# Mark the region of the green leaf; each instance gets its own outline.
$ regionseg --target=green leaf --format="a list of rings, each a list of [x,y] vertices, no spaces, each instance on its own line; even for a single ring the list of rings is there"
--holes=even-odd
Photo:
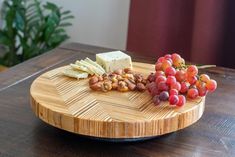
[[[69,38],[64,28],[72,25],[68,20],[75,17],[71,15],[71,11],[63,11],[62,7],[58,7],[56,4],[48,2],[43,6],[39,0],[4,0],[1,12],[4,22],[3,29],[0,28],[0,43],[4,46],[6,53],[3,57],[0,57],[0,63],[3,63],[8,66],[11,66],[23,61],[52,49],[56,47]],[[18,50],[22,50],[22,54],[18,55],[17,52]]]
[[[11,6],[10,1],[5,0],[3,3],[3,8],[11,8]]]
[[[58,6],[52,3],[48,2],[44,5],[44,8],[54,11],[56,11],[60,9],[57,7]]]
[[[15,20],[15,10],[13,9],[12,9],[8,10],[8,12],[6,14],[6,18],[5,16],[6,20],[5,18],[7,27],[8,28],[12,29],[14,18]]]
[[[11,45],[11,41],[7,35],[7,33],[6,33],[1,30],[0,31],[0,43],[6,46],[10,46]]]
[[[68,15],[70,16],[66,16],[62,18],[61,17],[61,21],[69,19],[71,19],[76,18],[72,15]]]
[[[69,11],[65,11],[60,14],[62,15],[70,14],[72,12],[68,10]]]
[[[50,37],[54,30],[54,27],[52,26],[49,27],[48,26],[45,32],[45,40],[48,41]]]
[[[59,44],[63,42],[70,37],[67,35],[58,35],[60,36],[55,35],[51,37],[50,40],[49,45],[55,47],[59,45]]]
[[[30,11],[28,10],[32,9],[35,9],[36,6],[41,4],[41,3],[37,1],[38,2],[31,2],[31,3],[27,5],[26,10]]]
[[[67,23],[69,22],[65,23],[62,23],[58,26],[63,27],[71,26],[73,24],[71,23]]]
[[[25,27],[25,23],[23,15],[18,11],[17,10],[16,15],[15,22],[16,28],[22,31]]]
[[[63,33],[65,33],[65,30],[61,28],[59,29],[57,29],[53,32],[57,34],[58,32],[58,34]]]
[[[37,21],[39,24],[40,18],[38,15],[33,15],[29,17],[28,16],[27,22],[30,23],[33,21]]]
[[[53,12],[49,15],[48,20],[51,24],[52,20],[54,24],[57,25],[59,24],[60,20],[59,16],[54,12]]]

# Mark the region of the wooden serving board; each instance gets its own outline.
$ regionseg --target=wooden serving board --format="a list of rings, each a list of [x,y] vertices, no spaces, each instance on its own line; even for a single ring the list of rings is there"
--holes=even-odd
[[[78,80],[64,76],[63,76],[61,71],[67,67],[61,67],[45,73],[37,78],[32,84],[30,89],[31,99],[31,105],[34,112],[38,117],[47,123],[56,127],[75,133],[88,136],[103,138],[110,138],[114,139],[127,138],[137,138],[157,136],[176,131],[186,127],[196,122],[202,115],[204,110],[205,98],[199,98],[193,101],[188,100],[185,106],[180,108],[168,105],[168,102],[163,102],[157,106],[152,103],[152,99],[147,91],[142,93],[137,91],[131,92],[121,93],[117,91],[111,91],[106,93],[93,91],[89,88],[88,81],[90,79]],[[154,65],[134,62],[133,65],[133,70],[147,76],[150,72],[154,71]]]

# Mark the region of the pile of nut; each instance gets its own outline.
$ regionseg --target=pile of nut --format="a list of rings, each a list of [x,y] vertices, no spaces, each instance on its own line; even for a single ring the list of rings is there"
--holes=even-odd
[[[143,75],[135,73],[134,73],[131,69],[127,68],[123,70],[121,69],[117,70],[111,73],[106,73],[101,76],[97,76],[95,75],[89,79],[89,85],[92,90],[99,91],[107,92],[111,90],[117,90],[121,92],[124,92],[137,90],[141,92],[145,91],[146,87],[147,79],[143,77]]]

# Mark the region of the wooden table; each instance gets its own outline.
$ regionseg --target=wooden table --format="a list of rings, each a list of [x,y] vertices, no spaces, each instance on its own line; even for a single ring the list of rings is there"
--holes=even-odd
[[[215,93],[207,95],[205,113],[200,120],[195,124],[183,130],[147,141],[132,143],[110,143],[91,140],[55,128],[46,124],[37,118],[31,110],[29,102],[29,89],[32,82],[37,76],[51,69],[73,62],[77,59],[81,59],[87,56],[95,60],[95,53],[110,51],[111,49],[72,43],[60,47],[52,51],[18,65],[5,72],[0,73],[0,157],[11,157],[15,156],[30,157],[35,156],[42,157],[67,157],[84,156],[93,157],[103,156],[101,157],[116,156],[127,157],[131,156],[140,157],[151,157],[155,156],[180,157],[212,157],[229,157],[235,156],[235,70],[220,67],[203,70],[218,82],[218,88]],[[137,56],[133,53],[129,53],[133,58],[134,61],[139,61],[153,63],[155,59],[141,56]]]

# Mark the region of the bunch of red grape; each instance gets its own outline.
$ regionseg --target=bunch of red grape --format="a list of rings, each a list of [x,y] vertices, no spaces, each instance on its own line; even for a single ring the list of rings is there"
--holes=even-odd
[[[181,107],[186,103],[186,96],[190,99],[194,99],[198,97],[198,96],[203,97],[209,92],[214,92],[217,87],[217,82],[209,77],[207,74],[198,75],[198,70],[197,66],[193,65],[186,65],[184,60],[179,54],[173,53],[175,54],[168,54],[163,57],[160,57],[157,61],[155,65],[155,73],[151,73],[148,77],[148,82],[147,88],[150,94],[152,95],[154,104],[158,105],[162,101],[169,101],[169,105],[175,105]]]

